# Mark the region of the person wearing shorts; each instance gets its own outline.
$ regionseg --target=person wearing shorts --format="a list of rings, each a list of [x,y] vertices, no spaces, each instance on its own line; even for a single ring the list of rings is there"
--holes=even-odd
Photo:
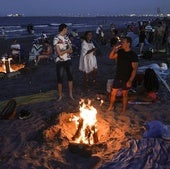
[[[114,105],[118,91],[121,89],[123,98],[122,101],[123,106],[122,108],[122,112],[125,112],[127,107],[128,99],[128,92],[132,85],[132,83],[136,75],[138,64],[138,57],[136,53],[131,49],[132,39],[129,37],[123,37],[121,41],[121,45],[115,46],[114,45],[109,55],[110,60],[111,59],[115,59],[117,60],[116,65],[117,63],[116,69],[115,76],[112,87],[110,97],[110,102],[109,106],[107,110],[109,111],[114,109]]]

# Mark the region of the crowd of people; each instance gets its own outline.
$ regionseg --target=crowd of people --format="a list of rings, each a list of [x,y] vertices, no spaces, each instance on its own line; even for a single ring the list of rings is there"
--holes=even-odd
[[[151,38],[148,36],[146,28],[147,25],[143,23],[138,25],[138,35],[139,39],[138,43],[139,47],[139,56],[132,48],[132,43],[133,39],[126,35],[128,31],[135,32],[135,28],[134,24],[130,26],[128,25],[126,32],[119,32],[115,25],[111,26],[109,39],[106,39],[103,27],[99,25],[96,30],[96,41],[94,41],[93,32],[87,30],[81,38],[76,30],[74,30],[68,35],[68,26],[64,23],[59,25],[58,29],[58,33],[53,39],[52,44],[49,39],[45,33],[42,33],[42,36],[34,40],[31,48],[29,54],[28,62],[33,62],[36,67],[43,59],[48,59],[52,58],[56,64],[57,85],[58,93],[58,101],[61,101],[63,97],[63,83],[65,72],[68,80],[69,95],[72,100],[74,100],[73,93],[73,83],[72,64],[71,62],[74,51],[76,50],[76,55],[79,56],[79,70],[84,73],[84,79],[87,84],[92,82],[94,85],[97,81],[97,74],[98,66],[96,56],[96,52],[101,45],[105,45],[109,42],[111,50],[108,57],[110,60],[115,59],[116,67],[114,80],[111,88],[110,97],[110,103],[108,109],[108,111],[114,110],[114,106],[118,92],[121,90],[122,94],[122,112],[126,112],[128,100],[128,93],[132,86],[137,73],[139,58],[143,53],[146,40],[152,42],[155,47],[155,52],[160,51],[162,46],[167,47],[167,54],[170,50],[169,48],[170,42],[170,35],[168,27],[164,22],[159,21],[154,30],[155,36],[154,35],[155,40],[151,41]],[[22,59],[21,52],[21,46],[15,39],[10,48],[13,60],[17,63],[21,63]]]
[[[122,90],[122,112],[126,112],[128,100],[128,93],[132,86],[135,78],[137,74],[138,62],[139,62],[137,54],[132,49],[132,38],[125,36],[118,36],[118,30],[112,28],[111,32],[112,36],[110,39],[111,52],[109,54],[109,59],[116,59],[116,72],[112,86],[110,94],[110,104],[107,111],[114,110],[114,105],[118,91]],[[67,25],[61,24],[58,31],[60,33],[54,37],[53,44],[56,57],[55,62],[56,62],[57,78],[59,96],[58,100],[61,101],[63,96],[62,90],[63,86],[62,87],[63,81],[64,71],[66,71],[68,81],[69,93],[70,98],[74,100],[73,93],[73,78],[71,60],[71,55],[73,51],[71,41],[67,35],[68,31]],[[94,84],[96,83],[97,71],[98,67],[97,65],[96,52],[97,48],[93,42],[93,35],[91,31],[85,31],[83,39],[81,43],[81,48],[79,64],[79,70],[83,72],[85,76],[85,82],[88,83],[91,79]],[[142,48],[144,44],[144,39],[147,37],[143,33],[143,27],[141,27],[141,35],[139,42],[140,46],[140,52],[142,52]],[[101,40],[101,35],[97,34],[97,40]],[[154,92],[159,89],[154,89],[150,92]],[[105,36],[103,35],[102,39]],[[101,29],[101,24],[100,27]]]

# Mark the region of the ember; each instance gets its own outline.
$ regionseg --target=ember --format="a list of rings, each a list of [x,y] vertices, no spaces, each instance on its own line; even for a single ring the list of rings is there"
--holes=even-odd
[[[72,140],[76,143],[93,144],[98,142],[97,131],[96,122],[97,122],[96,118],[97,110],[91,105],[91,101],[89,99],[87,105],[83,99],[80,102],[80,117],[74,116],[73,117],[71,120],[76,122],[77,130],[75,134],[72,138]]]

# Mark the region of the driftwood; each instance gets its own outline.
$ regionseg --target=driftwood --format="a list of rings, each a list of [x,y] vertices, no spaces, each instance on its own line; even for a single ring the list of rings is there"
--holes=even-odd
[[[83,125],[83,119],[79,119],[79,123],[78,128],[75,134],[72,138],[73,142],[74,141],[78,138],[80,137],[80,133]]]

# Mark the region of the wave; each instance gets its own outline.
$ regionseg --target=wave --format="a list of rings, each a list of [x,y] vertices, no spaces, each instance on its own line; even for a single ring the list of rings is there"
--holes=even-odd
[[[59,26],[59,23],[51,23],[48,25],[53,26]]]
[[[15,32],[22,32],[27,30],[25,29],[16,29],[12,30],[7,30],[4,32],[8,33],[12,32],[10,33]]]
[[[58,26],[62,23],[64,23],[69,26],[69,30],[76,29],[77,29],[78,32],[82,32],[87,30],[94,31],[97,27],[98,25],[102,24],[104,29],[108,29],[109,28],[111,23],[113,23],[118,27],[125,27],[127,22],[134,22],[138,21],[143,20],[142,18],[114,17],[105,17],[107,18],[99,17],[91,17],[93,18],[87,17],[83,17],[85,18],[79,17],[29,17],[19,17],[21,18],[16,17],[10,18],[12,17],[0,17],[0,33],[2,32],[1,30],[3,27],[7,38],[12,38],[19,37],[21,38],[27,36],[31,36],[27,31],[27,26],[32,23],[34,30],[34,36],[40,35],[43,32],[48,33],[46,34],[52,35],[56,34],[58,30]],[[151,18],[146,18],[149,19]]]
[[[50,25],[36,25],[33,27],[40,28],[48,27]]]
[[[12,25],[8,26],[0,26],[0,29],[4,28],[5,30],[8,29],[6,30],[11,29],[21,28],[21,26],[15,26]]]
[[[49,26],[58,26],[62,23],[50,23]],[[74,24],[70,23],[64,23],[68,26],[72,26]]]

